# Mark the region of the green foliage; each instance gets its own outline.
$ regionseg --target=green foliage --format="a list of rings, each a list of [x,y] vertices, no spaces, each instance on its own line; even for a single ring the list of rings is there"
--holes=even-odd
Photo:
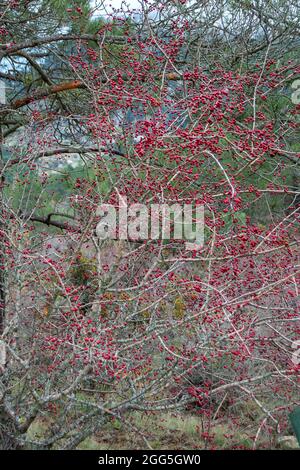
[[[174,306],[173,315],[175,319],[181,320],[184,316],[186,312],[186,308],[184,300],[181,295],[175,299]]]
[[[51,0],[50,3],[53,9],[63,21],[65,25],[69,27],[71,32],[87,32],[89,25],[91,21],[91,6],[89,0]]]
[[[225,233],[227,233],[230,229],[233,226],[234,222],[232,214],[230,214],[224,213],[226,214],[222,214],[221,217],[224,222],[223,230],[221,230]],[[246,225],[246,213],[242,211],[238,211],[234,213],[234,218],[237,222],[238,220],[239,225]]]
[[[294,431],[296,436],[299,443],[300,445],[300,407],[298,407],[290,414],[290,418],[292,425]]]
[[[97,272],[96,265],[90,260],[82,256],[80,256],[77,260],[76,265],[72,268],[71,273],[71,280],[75,285],[80,286],[90,284],[91,280],[91,277]]]
[[[76,194],[76,180],[86,179],[90,182],[96,180],[96,174],[94,169],[82,166],[75,169],[67,165],[63,172],[54,172],[46,175],[37,170],[29,170],[24,164],[23,171],[18,168],[6,174],[6,184],[4,193],[7,200],[9,200],[13,209],[25,213],[36,210],[38,214],[42,216],[54,211],[63,206],[63,210],[59,211],[72,216],[73,212],[68,203],[68,198]],[[101,187],[106,187],[103,183]]]

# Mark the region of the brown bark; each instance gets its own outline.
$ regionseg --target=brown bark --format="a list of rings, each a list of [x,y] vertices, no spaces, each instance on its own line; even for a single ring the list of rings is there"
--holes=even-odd
[[[84,84],[78,80],[74,80],[74,81],[63,83],[46,88],[35,93],[29,96],[19,99],[15,101],[10,104],[10,108],[14,109],[18,109],[30,103],[49,96],[53,94],[60,93],[60,92],[72,90],[84,87]]]

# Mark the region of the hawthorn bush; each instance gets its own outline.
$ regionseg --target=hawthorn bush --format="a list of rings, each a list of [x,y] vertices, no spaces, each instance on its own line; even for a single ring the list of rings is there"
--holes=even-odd
[[[108,18],[95,19],[87,1],[64,10],[64,21],[52,20],[52,31],[35,30],[32,38],[20,40],[18,27],[11,42],[12,24],[20,23],[30,5],[40,18],[43,2],[12,2],[4,14],[3,79],[18,82],[2,109],[5,151],[2,162],[1,228],[2,278],[1,333],[2,363],[1,376],[2,448],[45,448],[73,449],[105,425],[117,421],[151,448],[151,432],[136,423],[136,412],[151,416],[174,412],[200,416],[204,425],[197,431],[208,447],[213,447],[213,425],[220,420],[244,431],[254,448],[264,445],[264,437],[286,434],[288,411],[299,402],[299,371],[293,346],[300,338],[299,313],[299,207],[297,121],[299,106],[291,96],[299,68],[293,57],[298,46],[294,39],[296,10],[289,17],[282,2],[271,2],[262,17],[250,1],[247,9],[228,1],[227,14],[209,1],[204,7],[190,2],[142,2],[140,12],[112,12]],[[203,204],[205,209],[205,244],[198,250],[186,251],[184,240],[98,239],[96,230],[99,204],[118,206],[121,197],[127,197],[128,204]],[[30,437],[27,429],[38,420],[47,420],[47,430],[39,439]],[[15,57],[25,58],[40,78],[32,79]],[[75,168],[62,163],[71,155],[81,155],[81,165]],[[280,6],[280,27],[272,21],[272,7]],[[235,40],[229,37],[238,21]],[[283,55],[280,46],[287,45]]]

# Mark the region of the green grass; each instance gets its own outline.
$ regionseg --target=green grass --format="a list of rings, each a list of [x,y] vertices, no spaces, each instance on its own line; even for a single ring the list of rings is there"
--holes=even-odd
[[[253,449],[253,438],[257,430],[257,421],[253,421],[252,402],[247,405],[247,410],[240,414],[241,425],[237,426],[226,421],[224,417],[210,423],[206,420],[197,415],[180,413],[155,413],[147,414],[139,412],[133,412],[122,419],[114,420],[106,423],[95,433],[84,440],[76,449],[81,450],[130,450],[147,448],[146,441],[152,449],[164,450],[217,449]],[[277,448],[281,449],[298,448],[296,440],[293,436],[270,436],[262,433],[257,444],[256,448]],[[28,441],[41,441],[48,435],[50,426],[54,423],[55,417],[42,416],[36,419],[31,425],[27,433]],[[60,448],[63,441],[55,443],[56,450]]]

